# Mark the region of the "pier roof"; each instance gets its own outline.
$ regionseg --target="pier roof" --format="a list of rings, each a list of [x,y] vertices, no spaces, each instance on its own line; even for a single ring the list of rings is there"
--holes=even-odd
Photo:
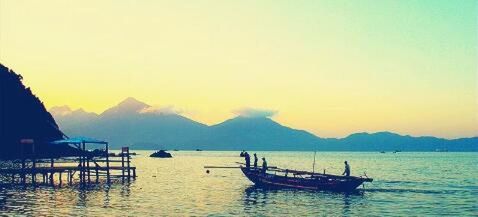
[[[85,143],[96,144],[107,144],[108,142],[92,138],[84,137],[75,137],[73,138],[65,139],[61,140],[57,140],[50,143],[55,144],[81,144]]]

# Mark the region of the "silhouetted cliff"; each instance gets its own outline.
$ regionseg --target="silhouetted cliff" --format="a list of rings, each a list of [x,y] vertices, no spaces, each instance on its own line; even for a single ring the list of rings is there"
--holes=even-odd
[[[0,63],[0,158],[16,158],[21,157],[23,152],[28,152],[22,149],[27,146],[20,143],[20,139],[33,139],[35,142],[35,155],[44,157],[61,155],[72,150],[69,147],[62,145],[63,146],[47,144],[51,141],[63,138],[63,133],[59,130],[58,126],[52,116],[45,108],[42,102],[32,92],[29,88],[24,86],[22,82],[22,76],[14,72]],[[27,151],[31,150],[30,146]]]

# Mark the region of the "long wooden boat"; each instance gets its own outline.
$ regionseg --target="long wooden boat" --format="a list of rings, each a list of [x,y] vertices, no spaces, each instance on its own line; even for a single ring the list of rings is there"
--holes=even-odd
[[[320,190],[343,192],[348,192],[356,190],[361,185],[365,182],[373,182],[372,178],[365,177],[345,176],[338,176],[336,175],[315,173],[304,171],[292,170],[276,168],[268,169],[267,173],[263,173],[261,168],[247,168],[241,166],[241,169],[245,176],[257,186],[269,188],[293,188],[297,189]]]

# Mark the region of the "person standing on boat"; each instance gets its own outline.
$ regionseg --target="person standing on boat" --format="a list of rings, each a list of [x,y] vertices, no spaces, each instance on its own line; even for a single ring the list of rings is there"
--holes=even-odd
[[[247,151],[246,153],[245,151],[244,155],[246,163],[246,168],[248,168],[249,170],[250,166],[250,156]]]
[[[262,167],[262,173],[265,174],[267,170],[268,167],[267,164],[265,157],[263,157],[262,160],[263,160]]]
[[[254,153],[254,168],[257,168],[258,158],[257,159],[257,155],[258,154]]]
[[[342,175],[349,176],[350,176],[350,167],[347,161],[344,162],[345,166],[345,169]]]

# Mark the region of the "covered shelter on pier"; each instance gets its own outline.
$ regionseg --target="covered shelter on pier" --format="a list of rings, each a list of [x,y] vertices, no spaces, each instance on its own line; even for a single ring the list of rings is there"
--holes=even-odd
[[[109,146],[108,142],[101,140],[96,139],[87,137],[74,137],[72,138],[57,140],[50,143],[55,144],[65,144],[72,145],[80,150],[79,162],[80,174],[80,182],[86,182],[86,178],[91,176],[89,175],[90,167],[90,160],[92,160],[91,154],[87,149],[87,144],[98,145],[104,145],[105,153],[103,157],[107,158],[106,159],[106,168],[107,182],[110,182],[110,173],[109,150]],[[92,161],[97,165],[97,162]],[[87,174],[85,174],[87,170]]]

